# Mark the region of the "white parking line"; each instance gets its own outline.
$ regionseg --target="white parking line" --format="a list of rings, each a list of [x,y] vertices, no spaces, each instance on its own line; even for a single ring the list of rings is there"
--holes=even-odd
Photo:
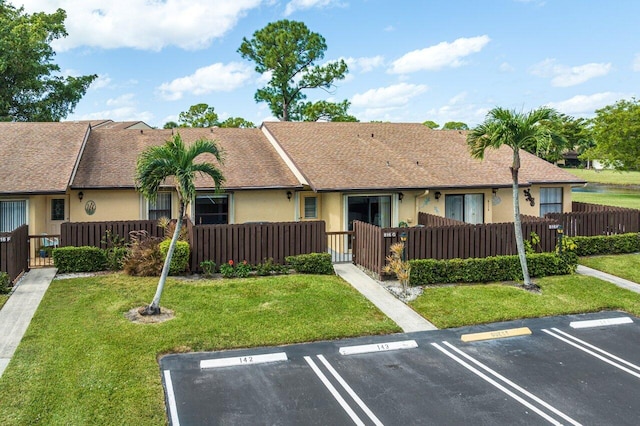
[[[172,426],[178,426],[180,425],[178,416],[177,412],[177,408],[170,370],[164,370],[164,375],[168,401],[169,405],[169,409],[171,421]]]
[[[617,361],[627,365],[635,369],[640,371],[640,366],[634,364],[630,362],[618,357],[595,346],[590,344],[589,343],[569,334],[562,331],[556,328],[552,328],[552,330],[565,336],[579,343],[592,349],[602,353]]]
[[[547,414],[534,405],[519,396],[513,392],[480,371],[457,356],[436,343],[430,343],[443,353],[467,369],[492,385],[522,404],[542,417],[550,423],[559,426],[563,424]],[[580,424],[572,420],[572,424],[576,425],[580,425]]]
[[[500,374],[451,344],[447,342],[442,343],[486,371],[513,388],[546,408],[564,419],[570,423],[576,425],[580,424],[570,417],[546,402]]]
[[[346,402],[331,383],[328,379],[322,372],[311,358],[309,355],[304,357],[305,360],[326,387],[345,411],[349,415],[356,425],[364,426],[365,424],[357,415],[353,410]]]
[[[327,369],[360,407],[374,423],[377,426],[383,426],[383,424],[375,415],[366,405],[347,383],[328,362],[323,355],[317,355],[317,356]]]
[[[640,379],[640,374],[602,356],[589,349],[563,337],[551,331],[546,329],[542,329],[543,332],[564,342],[607,363]],[[612,358],[618,358],[613,355],[601,349],[596,349],[600,352],[603,353]],[[634,368],[638,368],[637,366],[633,365]],[[554,329],[555,332],[560,330]]]

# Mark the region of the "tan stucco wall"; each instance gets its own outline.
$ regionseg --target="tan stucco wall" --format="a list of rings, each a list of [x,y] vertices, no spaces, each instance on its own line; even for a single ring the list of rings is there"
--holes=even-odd
[[[139,193],[131,189],[125,190],[83,190],[83,199],[79,201],[78,194],[79,191],[71,191],[69,213],[70,221],[75,222],[109,221],[124,220],[138,220],[143,219],[141,205],[142,199]],[[85,207],[91,201],[95,202],[95,213],[92,215],[86,214]]]
[[[325,193],[319,194],[321,198],[322,213],[320,217],[326,224],[326,231],[331,232],[344,231],[344,215],[343,198],[342,193]]]
[[[287,190],[257,190],[255,191],[237,191],[232,195],[233,201],[229,208],[233,210],[234,223],[257,222],[288,222],[295,221],[295,199],[292,193],[291,201],[287,199]]]

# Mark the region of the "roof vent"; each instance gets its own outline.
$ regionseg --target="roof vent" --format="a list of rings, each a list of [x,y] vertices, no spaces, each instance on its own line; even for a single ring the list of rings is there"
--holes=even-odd
[[[374,138],[374,134],[372,132],[371,137]]]
[[[388,160],[386,163],[387,166],[390,166],[390,162]]]
[[[143,134],[143,129],[140,129],[140,133]]]

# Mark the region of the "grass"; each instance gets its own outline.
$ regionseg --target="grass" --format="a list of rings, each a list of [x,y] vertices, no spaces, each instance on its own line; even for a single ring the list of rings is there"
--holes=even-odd
[[[637,171],[623,172],[612,170],[602,170],[597,172],[592,169],[583,169],[565,168],[566,171],[588,182],[617,185],[640,185],[640,172]]]
[[[161,305],[176,312],[176,317],[164,323],[143,325],[132,323],[123,316],[129,309],[143,305],[152,298],[157,281],[153,278],[133,278],[118,274],[53,281],[15,355],[0,381],[0,425],[122,424],[155,425],[167,423],[157,357],[172,352],[217,350],[232,348],[262,346],[396,332],[402,331],[360,294],[338,277],[297,275],[239,280],[168,281]]]
[[[598,270],[632,281],[636,283],[640,283],[640,254],[629,254],[627,255],[613,255],[584,257],[580,258],[580,264]]]
[[[411,303],[412,307],[439,328],[446,328],[508,320],[611,310],[622,310],[640,316],[640,298],[637,294],[592,277],[576,275],[541,278],[535,282],[542,288],[542,294],[534,294],[513,286],[497,284],[426,288],[423,294]]]
[[[2,294],[0,294],[0,309],[5,304],[8,299],[8,295]]]
[[[624,193],[610,193],[582,192],[572,192],[571,197],[572,197],[572,201],[621,207],[640,209],[640,196],[636,194]]]

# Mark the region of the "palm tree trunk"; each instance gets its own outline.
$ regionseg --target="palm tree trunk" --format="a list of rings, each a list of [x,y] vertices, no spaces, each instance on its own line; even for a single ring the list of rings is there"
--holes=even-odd
[[[520,163],[519,154],[517,150],[514,150],[514,163],[511,169],[513,182],[512,186],[513,190],[514,216],[514,228],[516,240],[516,246],[522,270],[524,282],[524,286],[527,288],[532,288],[535,286],[530,277],[529,274],[523,238],[519,204],[519,194],[518,175]]]
[[[159,281],[154,298],[150,305],[146,307],[142,314],[145,315],[155,315],[160,314],[160,300],[169,271],[172,257],[179,237],[182,224],[182,220],[184,215],[185,207],[184,203],[180,202],[180,213],[179,218],[177,221],[173,236],[167,252],[166,258],[164,263]]]

